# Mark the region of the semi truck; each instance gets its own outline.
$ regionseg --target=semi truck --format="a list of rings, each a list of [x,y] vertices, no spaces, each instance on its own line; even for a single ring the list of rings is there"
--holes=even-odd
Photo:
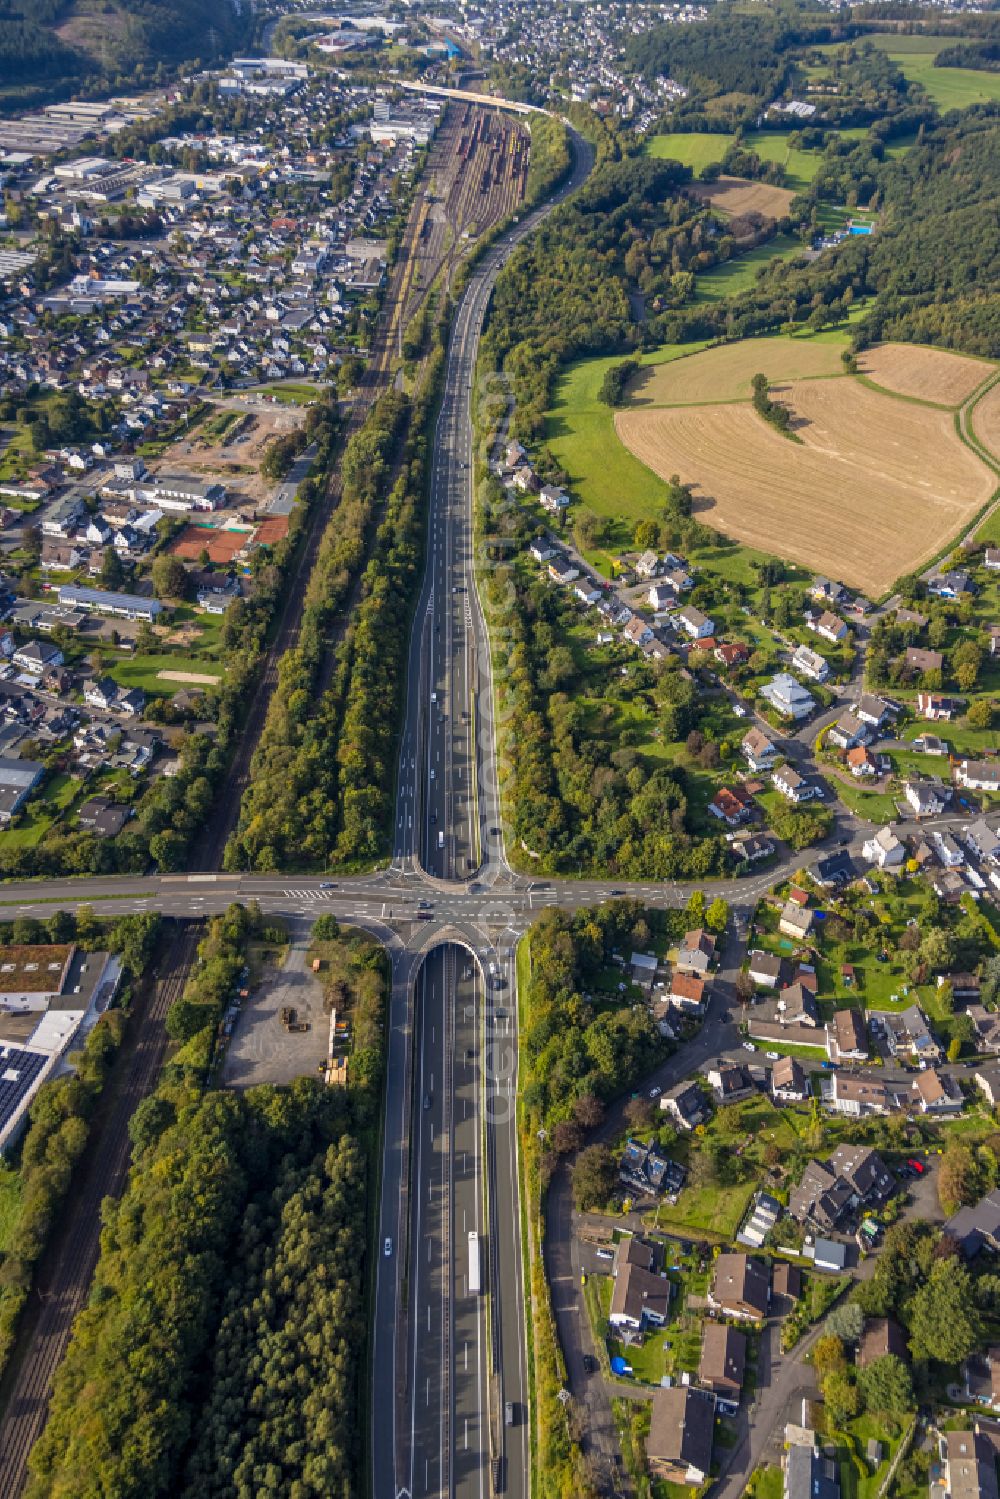
[[[480,1270],[481,1272],[479,1240],[477,1231],[473,1230],[468,1232],[469,1268],[468,1288],[471,1295],[479,1295],[481,1288]]]

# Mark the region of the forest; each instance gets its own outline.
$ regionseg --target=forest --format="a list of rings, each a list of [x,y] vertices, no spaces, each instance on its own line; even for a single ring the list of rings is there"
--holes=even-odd
[[[203,1091],[205,1049],[260,920],[259,912],[235,906],[211,921],[184,998],[170,1010],[170,1030],[191,1036],[166,1064],[157,1090],[140,1105],[131,1122],[132,1164],[122,1201],[108,1205],[93,1290],[56,1377],[47,1427],[32,1454],[28,1493],[35,1499],[94,1499],[113,1492],[123,1499],[213,1495],[348,1496],[358,1492],[362,1459],[366,1301],[366,1207],[373,1112],[370,1090],[381,1091],[381,1067],[361,1068],[361,1090],[325,1088],[318,1079],[302,1078],[288,1087],[260,1086],[241,1092]],[[383,955],[366,939],[348,939],[348,973],[378,971],[379,1008],[385,992]]]
[[[206,61],[231,53],[247,39],[252,12],[246,7],[236,7],[222,0],[107,0],[99,55],[63,39],[55,28],[73,23],[76,15],[74,0],[0,0],[0,86],[45,82],[56,84],[83,77],[167,65],[198,57]]]

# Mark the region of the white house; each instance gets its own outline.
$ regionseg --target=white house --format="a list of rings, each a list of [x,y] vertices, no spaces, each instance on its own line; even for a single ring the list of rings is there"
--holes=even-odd
[[[774,707],[781,716],[797,720],[807,718],[815,706],[815,701],[810,693],[793,677],[786,673],[779,673],[761,689],[761,696]]]
[[[776,746],[760,728],[754,726],[747,732],[741,743],[741,752],[753,771],[758,772],[770,770],[777,754]]]
[[[772,782],[777,790],[788,799],[797,804],[821,795],[820,787],[804,779],[795,768],[787,764],[772,773]]]
[[[955,779],[958,785],[970,789],[994,792],[1000,791],[1000,761],[977,761],[963,760],[955,772]]]
[[[686,633],[694,639],[701,639],[709,637],[714,633],[714,622],[693,606],[689,606],[678,612],[676,619]]]
[[[862,855],[867,861],[881,868],[900,866],[904,861],[906,856],[905,848],[890,827],[886,826],[868,838],[862,846]]]
[[[819,653],[804,645],[798,645],[791,659],[792,669],[809,678],[821,683],[825,681],[829,675],[829,665]]]

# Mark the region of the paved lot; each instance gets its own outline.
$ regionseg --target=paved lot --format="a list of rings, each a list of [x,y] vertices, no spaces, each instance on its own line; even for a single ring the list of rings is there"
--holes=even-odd
[[[292,924],[292,942],[282,968],[267,968],[262,982],[252,992],[234,1029],[223,1071],[224,1085],[247,1087],[266,1082],[284,1084],[300,1076],[314,1074],[327,1053],[328,1018],[323,1012],[322,989],[305,963],[310,923],[302,922]],[[295,1008],[298,1020],[308,1022],[310,1029],[303,1033],[288,1033],[278,1017],[284,1006]]]

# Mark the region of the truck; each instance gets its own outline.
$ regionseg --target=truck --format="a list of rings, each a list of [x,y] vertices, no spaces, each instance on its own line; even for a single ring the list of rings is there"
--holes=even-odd
[[[438,831],[438,849],[443,850],[445,842],[445,837],[443,831]]]
[[[480,1253],[478,1231],[472,1230],[468,1233],[469,1267],[468,1287],[470,1295],[478,1295],[481,1289],[480,1270]]]
[[[281,1024],[289,1029],[297,1020],[297,1013],[295,1008],[286,1006],[281,1008],[279,1017]]]

